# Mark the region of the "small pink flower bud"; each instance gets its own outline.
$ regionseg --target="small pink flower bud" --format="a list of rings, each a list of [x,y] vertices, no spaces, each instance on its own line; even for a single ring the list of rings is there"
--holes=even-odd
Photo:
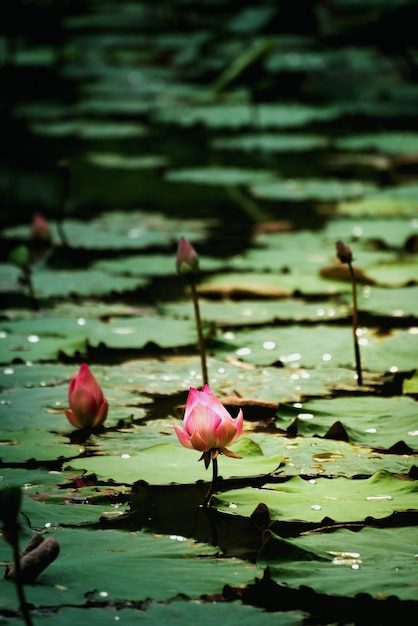
[[[341,241],[337,241],[336,244],[336,249],[337,255],[339,259],[342,263],[351,263],[353,259],[352,254],[351,248],[345,244]]]
[[[207,384],[201,391],[191,387],[187,399],[183,423],[183,430],[176,425],[174,427],[180,442],[184,447],[201,451],[207,468],[211,458],[215,458],[219,452],[234,458],[242,458],[225,448],[240,436],[243,428],[243,414],[241,408],[236,419],[232,418],[220,401],[212,392]]]
[[[181,237],[178,245],[176,262],[176,266],[178,274],[182,275],[186,275],[197,274],[199,271],[199,259],[197,254],[193,246],[183,237]]]
[[[70,382],[68,394],[70,409],[65,411],[68,420],[76,429],[93,428],[99,426],[104,422],[107,416],[108,408],[108,403],[103,394],[101,389],[87,364],[82,364],[76,377]]]
[[[50,242],[51,236],[50,226],[48,222],[42,215],[37,213],[33,217],[31,227],[30,237],[32,241],[37,241]]]

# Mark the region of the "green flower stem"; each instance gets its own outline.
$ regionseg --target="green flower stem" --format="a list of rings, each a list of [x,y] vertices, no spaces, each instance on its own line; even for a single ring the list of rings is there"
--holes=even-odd
[[[33,285],[31,268],[28,266],[23,269],[23,280],[29,291],[29,295],[33,310],[38,311],[40,307],[39,302],[35,294],[35,291]]]
[[[194,282],[193,277],[190,281],[194,311],[197,329],[198,337],[198,341],[201,363],[202,374],[203,384],[208,384],[208,374],[207,369],[206,356],[205,343],[203,335],[198,299],[195,281]]]
[[[32,626],[32,621],[31,617],[25,597],[23,583],[22,584],[20,558],[18,541],[17,536],[13,542],[13,550],[15,570],[15,581],[19,603],[20,605],[20,610],[26,626]]]
[[[357,381],[360,387],[363,383],[361,361],[357,333],[358,308],[357,303],[357,294],[355,274],[351,262],[348,263],[352,282],[352,297],[353,303],[352,326],[353,336],[355,356],[357,377]]]
[[[69,247],[68,241],[66,235],[63,224],[65,214],[65,210],[70,191],[70,187],[69,168],[68,164],[65,160],[61,160],[57,165],[61,178],[62,188],[58,208],[56,222],[57,230],[62,244],[65,248]]]
[[[215,488],[218,476],[218,462],[217,458],[212,458],[212,470],[213,472],[212,477],[212,481],[210,485],[207,493],[204,499],[203,503],[204,507],[208,507],[211,498],[215,490]]]

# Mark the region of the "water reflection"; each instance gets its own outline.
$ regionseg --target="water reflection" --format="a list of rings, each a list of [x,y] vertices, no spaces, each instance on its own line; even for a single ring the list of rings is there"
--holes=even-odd
[[[262,544],[262,533],[265,528],[264,524],[260,522],[260,517],[255,522],[253,517],[243,517],[234,513],[219,511],[214,508],[201,506],[207,490],[207,484],[203,482],[189,485],[167,485],[155,486],[141,483],[134,485],[133,491],[130,497],[131,511],[129,515],[129,525],[137,530],[145,528],[157,533],[180,537],[192,537],[198,541],[218,546],[225,556],[233,556],[255,560],[258,551]]]

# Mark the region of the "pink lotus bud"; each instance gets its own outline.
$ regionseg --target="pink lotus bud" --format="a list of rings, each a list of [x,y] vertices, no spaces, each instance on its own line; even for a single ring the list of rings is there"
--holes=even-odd
[[[188,448],[201,451],[207,469],[211,458],[215,458],[220,453],[236,458],[242,458],[226,448],[226,447],[240,436],[243,428],[243,414],[241,408],[237,417],[233,419],[220,401],[212,392],[207,384],[200,392],[194,388],[190,388],[187,400],[183,422],[183,430],[175,425],[175,430],[181,444]]]
[[[39,241],[50,242],[51,236],[50,226],[47,220],[40,214],[34,214],[32,221],[30,236],[32,241]]]
[[[193,246],[183,237],[181,237],[178,245],[176,262],[176,266],[178,274],[183,275],[197,274],[199,271],[199,259],[197,254]]]
[[[339,259],[342,263],[351,263],[353,259],[352,254],[351,248],[345,244],[341,241],[337,241],[336,244],[336,249],[337,255]]]
[[[107,416],[108,408],[108,403],[103,394],[101,389],[87,364],[82,364],[76,377],[70,382],[68,395],[70,410],[64,410],[69,421],[74,427],[79,429],[99,427],[104,422]]]

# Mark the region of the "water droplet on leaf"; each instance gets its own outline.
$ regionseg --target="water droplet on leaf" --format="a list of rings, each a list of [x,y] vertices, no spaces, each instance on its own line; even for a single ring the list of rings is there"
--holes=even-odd
[[[367,496],[366,499],[368,501],[389,501],[394,499],[389,495],[376,495],[374,496]]]
[[[335,461],[341,459],[345,458],[343,457],[345,456],[340,453],[327,452],[323,453],[318,453],[313,456],[313,460],[317,462],[330,462]]]

